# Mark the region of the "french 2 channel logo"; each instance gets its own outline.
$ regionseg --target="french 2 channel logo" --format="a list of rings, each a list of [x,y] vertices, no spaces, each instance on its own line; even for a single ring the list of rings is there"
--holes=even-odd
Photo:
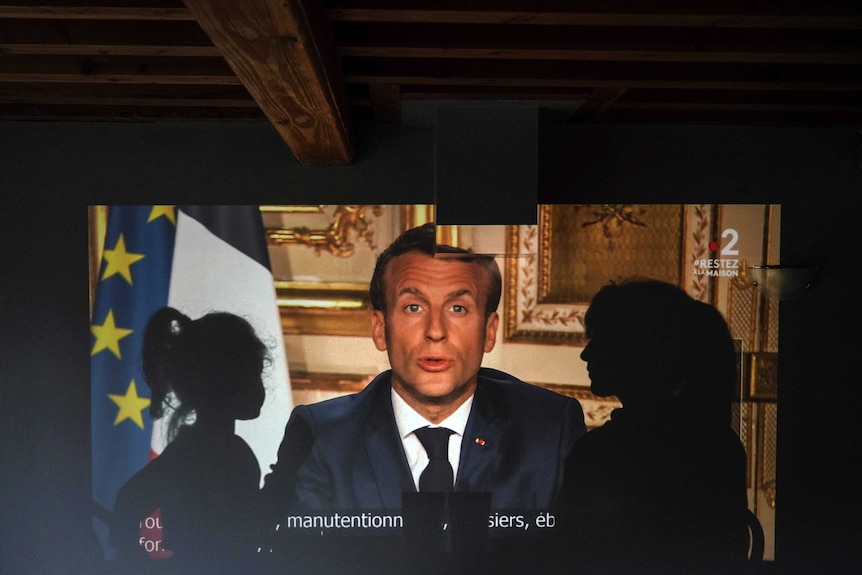
[[[693,275],[713,277],[739,277],[740,265],[738,257],[740,251],[735,247],[739,239],[739,232],[733,228],[725,228],[720,235],[721,241],[713,240],[709,243],[709,250],[713,255],[717,252],[718,257],[693,260]]]

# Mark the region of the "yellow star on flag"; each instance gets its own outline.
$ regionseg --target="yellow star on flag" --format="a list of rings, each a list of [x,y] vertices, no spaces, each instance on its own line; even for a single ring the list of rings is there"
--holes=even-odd
[[[119,408],[114,424],[116,426],[126,419],[130,419],[142,429],[144,428],[142,413],[143,410],[150,406],[151,400],[147,398],[138,396],[135,380],[131,380],[130,384],[126,391],[125,395],[111,394],[107,395]]]
[[[120,275],[127,281],[129,285],[133,284],[130,269],[131,265],[146,257],[142,254],[127,252],[123,234],[120,235],[113,250],[104,250],[103,260],[107,263],[102,278],[104,280],[116,274]]]
[[[146,222],[149,223],[160,217],[165,217],[174,225],[176,225],[175,205],[154,205]]]
[[[133,333],[134,330],[116,327],[112,309],[110,309],[103,325],[91,325],[91,331],[97,338],[90,356],[93,356],[105,349],[109,349],[118,359],[121,359],[119,344],[119,340]]]

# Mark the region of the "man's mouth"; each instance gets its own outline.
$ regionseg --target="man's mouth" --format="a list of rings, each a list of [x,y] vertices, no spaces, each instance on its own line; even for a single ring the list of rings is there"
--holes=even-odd
[[[419,359],[419,365],[426,371],[436,372],[446,370],[451,364],[451,360],[445,357],[427,356]]]

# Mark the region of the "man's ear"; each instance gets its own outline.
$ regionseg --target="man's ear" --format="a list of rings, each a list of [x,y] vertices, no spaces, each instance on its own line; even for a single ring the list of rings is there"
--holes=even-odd
[[[372,315],[371,324],[371,334],[376,348],[380,351],[386,351],[387,349],[386,341],[385,320],[383,312],[378,310],[374,310]]]
[[[499,316],[496,312],[492,312],[486,320],[485,343],[484,349],[485,353],[492,351],[495,346],[496,340],[496,336],[499,324]]]

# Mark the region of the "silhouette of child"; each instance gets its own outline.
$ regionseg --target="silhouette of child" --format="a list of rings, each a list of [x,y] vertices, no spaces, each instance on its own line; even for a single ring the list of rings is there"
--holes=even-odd
[[[676,286],[652,280],[633,280],[603,287],[594,297],[584,319],[588,342],[581,355],[587,363],[592,392],[598,396],[615,396],[623,403],[606,424],[581,438],[571,453],[556,511],[561,542],[570,552],[571,565],[587,572],[613,573],[624,572],[726,572],[746,559],[748,544],[746,480],[746,456],[740,440],[730,426],[732,388],[737,370],[733,343],[724,318],[713,306],[694,300]]]
[[[246,320],[229,313],[210,313],[194,321],[173,308],[167,307],[156,312],[147,323],[143,346],[143,372],[152,393],[150,413],[153,418],[169,417],[169,443],[162,453],[131,478],[117,494],[109,540],[117,551],[119,561],[130,566],[159,565],[159,572],[174,567],[177,572],[232,572],[254,552],[253,514],[260,481],[258,461],[249,446],[235,434],[235,420],[255,419],[259,414],[265,395],[261,373],[268,360],[267,350]],[[140,524],[157,509],[163,529],[162,548],[170,552],[171,558],[159,561],[151,560],[140,542]]]

